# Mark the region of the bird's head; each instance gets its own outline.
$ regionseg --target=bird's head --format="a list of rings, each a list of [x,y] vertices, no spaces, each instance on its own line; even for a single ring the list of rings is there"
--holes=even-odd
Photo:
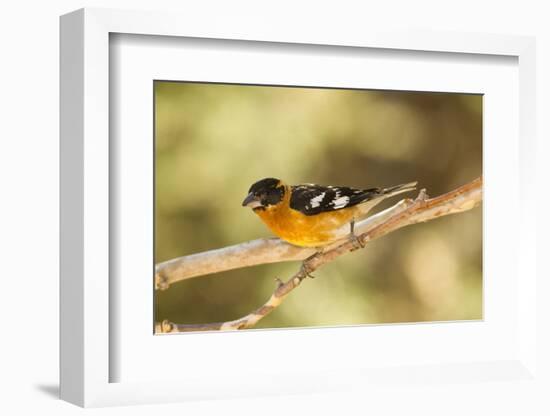
[[[274,178],[266,178],[254,183],[250,188],[248,194],[242,203],[242,206],[250,207],[254,210],[263,210],[270,206],[278,203],[283,199],[285,191],[284,183],[278,179]]]

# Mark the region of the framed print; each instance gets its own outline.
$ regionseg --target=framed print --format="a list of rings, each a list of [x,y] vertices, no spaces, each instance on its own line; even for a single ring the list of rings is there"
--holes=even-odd
[[[188,16],[86,9],[61,17],[61,183],[62,191],[61,396],[83,407],[278,394],[374,389],[440,382],[537,382],[534,355],[536,340],[534,289],[534,219],[522,214],[532,202],[533,127],[529,120],[534,108],[534,40],[526,37],[452,34],[314,31],[305,35],[297,29],[252,23],[237,33],[229,22],[203,26]],[[523,218],[521,227],[511,227],[509,217]]]

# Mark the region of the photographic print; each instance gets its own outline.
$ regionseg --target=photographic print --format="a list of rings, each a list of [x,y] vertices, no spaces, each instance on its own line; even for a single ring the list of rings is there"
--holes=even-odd
[[[482,94],[348,89],[186,82],[154,81],[155,149],[155,334],[221,330],[324,327],[331,326],[473,320],[482,319],[482,211],[481,207],[482,143]]]

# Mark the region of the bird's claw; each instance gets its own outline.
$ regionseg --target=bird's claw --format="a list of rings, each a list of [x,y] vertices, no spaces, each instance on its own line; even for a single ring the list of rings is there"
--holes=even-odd
[[[316,277],[311,274],[312,271],[310,267],[309,267],[307,263],[307,258],[302,264],[300,271],[303,277],[315,278]]]
[[[309,262],[320,256],[324,254],[325,248],[321,246],[320,247],[316,247],[316,252],[312,255],[305,259],[302,263],[301,269],[300,270],[301,274],[305,277],[315,278],[316,277],[311,274],[312,270],[308,265],[308,261]]]
[[[352,243],[353,244],[355,249],[364,248],[365,246],[365,245],[355,234],[351,234],[349,238]]]
[[[356,249],[363,248],[365,247],[365,245],[357,236],[354,231],[355,221],[355,219],[351,219],[353,220],[350,223],[350,232],[349,239],[353,244]]]

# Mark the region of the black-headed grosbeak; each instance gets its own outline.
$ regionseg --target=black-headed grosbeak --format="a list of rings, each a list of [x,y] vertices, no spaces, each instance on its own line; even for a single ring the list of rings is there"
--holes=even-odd
[[[417,182],[412,182],[383,189],[379,188],[362,189],[334,186],[324,186],[312,184],[288,185],[276,178],[265,178],[253,184],[242,204],[252,209],[270,229],[276,235],[282,239],[294,245],[306,247],[321,247],[353,234],[353,224],[357,221],[364,219],[372,208],[386,198],[405,192],[414,190]]]

